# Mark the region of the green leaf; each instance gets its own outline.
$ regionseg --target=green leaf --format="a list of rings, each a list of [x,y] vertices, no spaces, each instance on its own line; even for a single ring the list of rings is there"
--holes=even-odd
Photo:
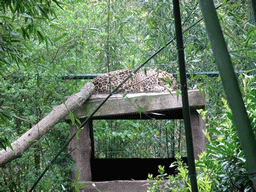
[[[179,100],[179,95],[180,97],[181,93],[180,91],[176,91],[177,100]]]
[[[11,18],[5,15],[0,15],[0,18],[2,18],[6,19],[11,20]]]
[[[31,52],[32,52],[32,50],[29,44],[28,43],[27,41],[26,43],[25,39],[23,42],[22,40],[22,44]]]
[[[52,22],[50,25],[50,27],[55,29],[63,31],[64,30],[65,32],[65,29],[61,27],[60,27],[58,23]]]
[[[0,147],[5,150],[6,150],[6,146],[4,142],[0,139]]]
[[[220,134],[220,131],[216,130],[218,129],[208,128],[207,131],[212,132],[219,134]]]
[[[190,70],[189,73],[190,71],[190,78],[193,79],[194,75],[194,70]]]
[[[162,78],[157,78],[166,83],[168,83],[168,81],[166,79]]]
[[[40,43],[44,41],[45,38],[44,38],[43,34],[39,31],[37,31],[37,35]]]
[[[126,98],[130,103],[131,101],[131,99],[129,97],[125,96],[125,100]]]
[[[51,185],[52,187],[52,182],[50,180],[47,184],[46,188],[43,190],[48,191],[50,191]]]
[[[77,130],[76,135],[76,139],[79,140],[79,134],[81,133],[82,129],[78,129],[80,130]]]
[[[75,119],[78,124],[81,125],[81,121],[77,118]]]
[[[158,6],[155,10],[154,13],[155,15],[159,10],[161,7],[166,5],[166,3],[162,3],[159,5]]]
[[[86,185],[86,182],[83,183],[79,185],[80,188]]]
[[[81,180],[80,179],[80,169],[77,169],[77,181]]]
[[[253,34],[255,34],[256,27],[253,28],[247,33],[246,40],[244,44],[244,47],[248,47],[249,42],[251,39]]]
[[[41,12],[44,16],[45,18],[49,19],[48,14],[47,13],[41,5],[41,3],[37,3],[37,5]]]
[[[209,124],[213,125],[218,126],[218,123],[214,121],[209,121]]]
[[[78,185],[75,185],[76,192],[80,192],[80,190]]]
[[[21,29],[22,35],[24,39],[29,38],[29,35],[25,28],[22,26]]]
[[[74,115],[70,110],[69,112],[69,116],[72,123],[73,126],[75,124],[75,120]]]
[[[125,24],[126,23],[121,23],[121,25],[119,27],[117,34],[120,34],[121,33],[123,28]]]
[[[61,4],[64,5],[65,5],[65,3],[55,0],[52,1],[55,2],[59,8],[61,8],[63,11],[63,7],[62,9]]]
[[[156,23],[154,19],[153,18],[149,18],[148,20],[147,18],[147,23],[149,28],[152,29],[157,29],[154,24],[155,23]]]
[[[232,120],[232,113],[230,112],[226,112],[227,117],[231,120]]]
[[[27,143],[33,144],[37,142],[36,140],[32,140]]]
[[[223,0],[222,2],[222,6],[226,5],[227,0]]]

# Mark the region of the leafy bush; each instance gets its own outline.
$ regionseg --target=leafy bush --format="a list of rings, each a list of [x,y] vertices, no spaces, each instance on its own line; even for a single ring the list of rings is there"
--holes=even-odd
[[[148,191],[153,192],[171,191],[174,192],[186,192],[191,191],[190,187],[191,187],[189,179],[188,171],[187,166],[183,162],[180,155],[176,155],[177,161],[172,164],[171,166],[177,166],[178,175],[171,175],[167,176],[164,172],[164,167],[160,166],[159,167],[159,173],[160,175],[155,178],[154,178],[149,173],[148,178],[150,186],[149,188],[148,186]],[[210,178],[206,175],[202,176],[198,176],[198,185],[199,191],[203,192],[207,192],[211,191],[212,187],[212,184],[208,181],[210,181]]]
[[[200,167],[198,171],[202,173],[203,176],[207,175],[211,178],[210,182],[212,183],[213,187],[212,191],[253,191],[251,182],[248,175],[246,165],[246,160],[243,153],[234,124],[231,111],[225,99],[222,99],[224,109],[223,110],[223,116],[219,120],[208,122],[215,128],[207,129],[206,134],[207,140],[208,138],[207,152],[201,155],[200,161],[197,162],[197,166]],[[244,100],[249,118],[254,132],[255,132],[255,125],[256,115],[255,111],[256,97],[255,89],[256,88],[252,87],[256,76],[248,78],[246,74],[242,81],[244,85],[242,91],[244,96]]]

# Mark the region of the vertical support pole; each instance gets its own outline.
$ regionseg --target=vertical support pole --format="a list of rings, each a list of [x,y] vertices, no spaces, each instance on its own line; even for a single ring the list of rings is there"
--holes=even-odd
[[[182,95],[183,111],[183,115],[185,126],[186,138],[187,152],[189,169],[189,173],[191,184],[192,192],[196,192],[198,191],[196,174],[194,156],[193,144],[191,127],[190,116],[188,98],[187,87],[186,74],[185,63],[184,52],[183,39],[181,23],[180,12],[179,0],[173,0],[173,6],[175,21],[176,38],[177,44],[178,53],[179,67],[181,86]]]
[[[199,156],[202,152],[206,151],[206,146],[207,140],[205,135],[203,131],[205,131],[206,127],[206,124],[202,117],[194,108],[190,108],[190,112],[191,124],[192,133],[194,152],[194,156],[196,160],[199,160]]]
[[[93,170],[95,165],[94,163],[95,155],[94,140],[93,124],[93,120],[92,120],[88,122],[90,135],[91,145],[91,156],[90,160],[91,168],[91,176],[93,182]]]
[[[91,119],[89,122],[85,124],[83,129],[79,135],[79,139],[77,140],[76,138],[71,141],[68,148],[70,154],[72,158],[76,160],[73,167],[72,175],[72,179],[76,180],[77,172],[78,168],[80,171],[80,182],[89,181],[93,180],[92,179],[91,174],[91,144],[90,133],[90,129]],[[73,135],[77,130],[77,125],[71,125],[70,123],[71,131],[71,135]]]

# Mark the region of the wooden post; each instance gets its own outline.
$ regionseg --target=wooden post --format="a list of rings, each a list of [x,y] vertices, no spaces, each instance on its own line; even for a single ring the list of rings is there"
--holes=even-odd
[[[79,135],[79,139],[77,140],[76,138],[71,141],[68,148],[70,154],[72,158],[76,160],[76,161],[73,167],[72,175],[72,179],[77,180],[76,175],[77,177],[77,171],[79,168],[80,172],[80,181],[90,181],[92,180],[91,167],[91,159],[92,151],[90,135],[90,125],[92,125],[92,120],[85,125],[83,129]],[[70,123],[71,131],[71,136],[76,130],[76,125],[71,125]]]
[[[204,151],[206,151],[206,137],[204,133],[203,132],[206,128],[205,122],[202,117],[196,110],[197,109],[191,108],[190,111],[191,125],[193,141],[194,151],[194,158],[198,160],[199,159],[198,155],[199,155]]]

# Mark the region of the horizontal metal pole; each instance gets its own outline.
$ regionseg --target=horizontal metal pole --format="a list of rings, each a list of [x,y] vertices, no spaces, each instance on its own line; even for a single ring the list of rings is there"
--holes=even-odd
[[[99,75],[101,74],[100,73],[96,74],[77,74],[79,75],[69,74],[61,77],[61,79],[66,80],[71,79],[75,80],[82,79],[92,79],[98,76]],[[194,72],[193,74],[194,76],[203,74],[210,77],[218,77],[219,75],[219,71],[210,71],[208,72]],[[240,71],[235,73],[238,74],[236,75],[247,72],[245,71]],[[187,71],[186,75],[189,79],[190,77],[190,73],[188,72]],[[177,73],[169,73],[171,74],[175,77],[177,77]]]

